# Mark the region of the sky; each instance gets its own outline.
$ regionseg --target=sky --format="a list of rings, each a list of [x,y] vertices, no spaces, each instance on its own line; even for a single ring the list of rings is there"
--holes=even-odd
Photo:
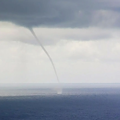
[[[37,42],[34,37],[29,30],[29,28],[32,28],[43,45],[48,52],[54,62],[59,78],[61,83],[120,83],[120,21],[120,1],[116,0],[112,1],[113,0],[10,0],[8,1],[4,0],[0,0],[0,74],[0,83],[58,83],[52,66],[49,59]]]

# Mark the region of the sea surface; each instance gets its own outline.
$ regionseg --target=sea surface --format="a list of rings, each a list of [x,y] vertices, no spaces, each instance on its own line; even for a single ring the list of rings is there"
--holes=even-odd
[[[0,97],[0,120],[120,120],[120,88],[88,88],[90,89],[85,88],[83,89],[63,89],[63,93],[59,95],[54,92],[49,92],[51,91],[47,89],[43,89],[19,90],[1,90]]]

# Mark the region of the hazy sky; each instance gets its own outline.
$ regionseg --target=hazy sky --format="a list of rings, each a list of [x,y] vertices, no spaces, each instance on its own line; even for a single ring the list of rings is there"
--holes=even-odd
[[[56,67],[60,81],[66,83],[112,83],[120,83],[120,0],[59,0],[0,0],[0,83],[42,83],[57,82],[56,77],[51,64],[48,58],[44,52],[35,40],[33,36],[28,29],[32,27],[40,40],[41,41],[52,58]]]

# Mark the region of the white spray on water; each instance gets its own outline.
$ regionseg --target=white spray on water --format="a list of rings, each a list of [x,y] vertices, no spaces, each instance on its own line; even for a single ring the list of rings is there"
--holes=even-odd
[[[56,69],[52,59],[48,53],[47,51],[39,40],[32,28],[29,28],[29,29],[37,41],[44,51],[48,57],[52,65],[57,79],[58,83],[59,83],[59,80]],[[57,91],[58,94],[62,94],[62,90],[60,86],[60,84],[59,87]]]

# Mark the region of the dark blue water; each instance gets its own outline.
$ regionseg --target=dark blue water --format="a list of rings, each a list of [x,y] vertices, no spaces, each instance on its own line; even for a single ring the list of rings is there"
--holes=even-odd
[[[120,94],[85,94],[83,95],[79,94],[76,95],[61,95],[33,96],[24,96],[4,97],[0,97],[0,120],[120,120]]]

